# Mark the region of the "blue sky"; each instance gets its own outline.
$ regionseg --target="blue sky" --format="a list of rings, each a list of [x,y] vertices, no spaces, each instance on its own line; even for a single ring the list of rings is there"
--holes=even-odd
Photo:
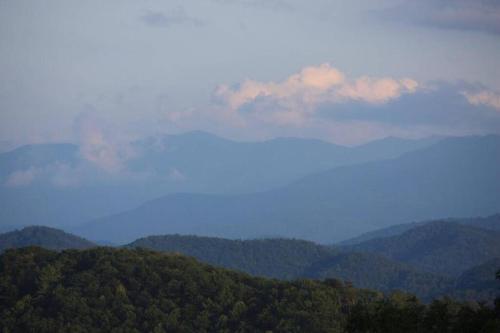
[[[315,137],[343,144],[355,144],[387,136],[412,137],[500,133],[500,2],[491,0],[355,1],[234,0],[134,1],[48,1],[0,0],[0,141],[19,143],[80,140],[95,137],[81,131],[91,131],[102,139],[123,140],[159,133],[173,133],[199,129],[236,139],[255,140],[279,136]]]

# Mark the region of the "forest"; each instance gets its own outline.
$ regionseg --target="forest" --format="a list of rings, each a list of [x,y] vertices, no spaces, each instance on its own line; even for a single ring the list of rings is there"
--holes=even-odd
[[[253,277],[245,274],[200,263],[193,258],[175,254],[167,254],[144,249],[118,249],[102,247],[84,250],[66,250],[58,252],[36,247],[6,250],[0,257],[0,320],[4,332],[142,332],[498,332],[500,328],[500,299],[492,306],[475,302],[459,302],[446,298],[438,299],[429,304],[424,304],[413,295],[400,292],[385,295],[379,292],[354,288],[351,284],[335,279],[319,281],[304,279],[290,281]]]

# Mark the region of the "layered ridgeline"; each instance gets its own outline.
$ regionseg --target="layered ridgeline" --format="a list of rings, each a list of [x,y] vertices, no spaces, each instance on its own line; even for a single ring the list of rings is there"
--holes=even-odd
[[[182,194],[168,195],[146,203],[135,209],[95,220],[74,231],[90,239],[98,239],[104,235],[110,235],[115,242],[127,242],[142,236],[173,233],[207,235],[229,238],[251,238],[277,235],[288,238],[299,238],[325,243],[330,243],[356,236],[364,232],[406,221],[423,220],[453,216],[473,216],[495,214],[500,210],[500,136],[486,136],[448,139],[443,140],[427,148],[407,153],[395,159],[337,168],[310,176],[287,186],[265,192],[236,195]]]
[[[26,248],[18,250],[9,250],[0,256],[0,321],[5,332],[91,332],[326,332],[492,332],[500,330],[500,322],[494,309],[478,304],[461,304],[448,300],[436,301],[427,307],[411,296],[399,293],[388,298],[371,291],[355,289],[336,280],[321,282],[306,280],[286,282],[258,278],[201,264],[193,259],[177,255],[169,255],[143,250],[131,250],[104,248],[80,251],[71,250],[57,253],[37,248]]]
[[[194,257],[203,262],[218,266],[237,270],[258,276],[283,279],[291,279],[304,277],[304,270],[313,263],[335,255],[339,253],[337,249],[316,244],[308,241],[285,239],[232,240],[220,238],[193,236],[170,235],[152,236],[139,239],[127,245],[128,248],[145,248],[165,252],[175,252]]]
[[[416,227],[396,236],[372,239],[352,246],[345,247],[346,250],[363,252],[376,253],[390,259],[409,264],[424,271],[450,276],[455,276],[476,265],[495,258],[500,257],[500,231],[489,230],[447,221],[435,221]]]
[[[309,174],[339,166],[396,157],[405,152],[422,148],[435,143],[438,139],[408,140],[390,138],[351,148],[340,146],[317,140],[284,138],[260,142],[238,142],[224,139],[202,132],[193,132],[180,135],[165,135],[125,144],[82,145],[62,144],[43,144],[24,146],[0,155],[0,224],[8,222],[10,229],[16,226],[37,224],[43,221],[53,226],[76,225],[100,217],[133,208],[146,201],[172,192],[235,193],[261,191],[285,184]]]
[[[351,281],[355,286],[380,290],[385,292],[398,289],[414,293],[427,300],[440,295],[451,294],[461,298],[472,299],[482,298],[492,300],[496,292],[494,277],[494,271],[500,268],[493,259],[500,258],[500,236],[498,232],[446,221],[430,221],[417,226],[394,239],[388,238],[375,239],[355,247],[331,247],[298,240],[273,239],[255,240],[230,240],[217,238],[173,235],[161,236],[151,236],[134,241],[127,247],[142,247],[167,252],[177,252],[195,257],[204,262],[261,276],[290,279],[307,277],[316,279],[335,278]],[[488,269],[491,274],[483,273],[481,279],[478,275],[470,274],[476,269],[484,271]],[[471,286],[478,286],[477,294]],[[459,281],[470,280],[468,284]],[[386,249],[390,245],[390,251]]]
[[[385,292],[396,290],[402,290],[413,293],[427,301],[441,295],[453,295],[462,299],[474,299],[493,300],[496,292],[494,277],[495,270],[500,268],[495,261],[487,261],[495,249],[487,249],[488,255],[476,258],[482,265],[472,268],[455,278],[443,276],[423,271],[404,263],[389,259],[378,254],[349,252],[344,248],[337,248],[315,244],[307,241],[283,239],[244,240],[233,240],[206,237],[171,235],[166,236],[153,236],[136,240],[126,247],[131,248],[146,248],[167,253],[179,253],[197,258],[203,262],[248,273],[257,276],[285,279],[289,280],[303,278],[324,279],[335,278],[352,282],[357,287],[374,289]],[[56,249],[71,248],[82,248],[95,246],[91,243],[60,231],[43,227],[31,227],[20,231],[0,235],[0,248],[14,248],[33,245]],[[445,258],[436,253],[437,258],[461,265],[460,259],[447,250]],[[478,244],[478,239],[469,238],[472,243]],[[443,243],[444,248],[450,244]]]
[[[494,299],[500,296],[500,282],[491,278],[496,273],[498,278],[498,273],[500,270],[500,258],[495,258],[468,270],[461,274],[454,284],[453,291],[449,293],[452,297],[463,299],[484,299],[482,300]]]
[[[352,282],[357,287],[374,289],[385,292],[396,290],[403,290],[416,294],[420,297],[428,299],[453,289],[453,279],[442,277],[438,275],[421,272],[406,265],[380,256],[367,253],[342,253],[338,249],[300,240],[275,239],[253,240],[232,240],[216,238],[192,236],[167,235],[165,236],[152,236],[136,240],[126,247],[131,248],[146,248],[158,251],[179,253],[192,256],[203,262],[218,266],[237,270],[258,276],[285,279],[309,278],[318,279],[336,278]]]
[[[422,225],[435,222],[436,221],[423,221],[400,224],[368,232],[347,240],[340,242],[340,245],[346,246],[358,244],[373,239],[384,238],[399,235],[409,230]],[[500,231],[500,214],[495,214],[490,216],[484,217],[458,218],[450,218],[439,220],[456,223],[472,226],[484,229],[491,230]]]
[[[41,226],[30,226],[22,229],[0,234],[0,253],[7,249],[24,247],[29,246],[39,246],[45,248],[54,250],[73,249],[84,249],[97,246],[96,244],[82,238],[57,229]]]

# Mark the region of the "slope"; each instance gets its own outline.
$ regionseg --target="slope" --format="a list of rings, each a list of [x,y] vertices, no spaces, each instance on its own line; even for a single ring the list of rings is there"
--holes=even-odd
[[[478,228],[446,221],[428,223],[405,232],[400,235],[379,239],[374,239],[351,246],[345,247],[350,251],[360,251],[380,254],[388,258],[406,263],[425,271],[452,276],[457,276],[466,270],[478,264],[500,256],[500,232]]]
[[[29,226],[31,227],[26,227],[21,230],[12,231],[4,234],[0,234],[0,253],[10,248],[17,248],[29,246],[38,246],[53,250],[74,249],[84,249],[94,247],[97,245],[80,237],[78,237],[64,232],[60,230],[42,226]]]

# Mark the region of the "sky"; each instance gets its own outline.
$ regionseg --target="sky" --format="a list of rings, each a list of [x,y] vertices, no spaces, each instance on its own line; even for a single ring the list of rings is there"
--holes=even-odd
[[[326,1],[264,0],[98,1],[50,0],[44,1],[0,0],[0,145],[51,142],[99,143],[131,140],[152,135],[202,130],[237,140],[259,140],[282,136],[317,138],[340,144],[353,145],[388,136],[411,138],[434,136],[500,133],[500,0],[434,0]]]

